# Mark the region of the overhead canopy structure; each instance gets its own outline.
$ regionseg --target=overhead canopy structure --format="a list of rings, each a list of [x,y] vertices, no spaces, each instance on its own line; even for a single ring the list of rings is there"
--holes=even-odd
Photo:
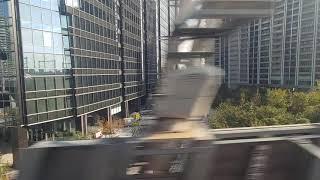
[[[154,98],[156,115],[161,117],[180,118],[186,118],[203,117],[207,115],[211,104],[220,85],[223,73],[219,68],[210,67],[208,61],[214,56],[215,44],[215,38],[227,33],[234,28],[255,18],[270,16],[273,12],[273,4],[275,0],[175,0],[175,5],[177,9],[176,16],[175,28],[171,36],[168,37],[168,57],[166,65],[158,90],[157,94],[166,94],[168,95]],[[194,88],[198,91],[190,90]]]

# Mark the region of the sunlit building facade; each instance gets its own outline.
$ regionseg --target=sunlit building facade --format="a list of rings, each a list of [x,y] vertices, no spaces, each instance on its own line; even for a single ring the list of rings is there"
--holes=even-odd
[[[46,134],[52,134],[56,131],[68,131],[81,130],[85,133],[87,129],[87,124],[98,115],[108,119],[114,116],[128,116],[131,112],[140,110],[142,97],[146,95],[146,90],[150,93],[156,84],[159,70],[158,43],[159,36],[158,31],[160,26],[157,21],[158,5],[157,1],[127,0],[19,0],[17,4],[10,1],[0,1],[0,67],[1,71],[0,86],[1,95],[0,104],[0,121],[1,127],[16,126],[24,126],[28,128],[30,138],[34,140],[44,139]],[[168,14],[161,21],[168,21]],[[168,3],[165,8],[161,8],[168,10]],[[161,50],[166,51],[165,47]]]

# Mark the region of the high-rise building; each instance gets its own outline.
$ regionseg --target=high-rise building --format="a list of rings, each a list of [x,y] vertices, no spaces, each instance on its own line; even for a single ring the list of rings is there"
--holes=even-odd
[[[320,54],[319,52],[320,42],[318,37],[320,32],[319,25],[319,0],[284,0],[276,3],[272,18],[263,18],[254,20],[243,26],[237,28],[226,36],[218,40],[227,39],[227,43],[219,43],[216,49],[218,53],[215,57],[216,65],[226,64],[225,59],[228,59],[228,65],[223,67],[226,73],[225,80],[228,85],[258,85],[280,87],[295,87],[306,88],[313,87],[320,78]],[[225,48],[229,49],[226,55]]]
[[[17,68],[17,64],[16,60],[17,56],[15,48],[18,42],[14,41],[17,34],[15,30],[15,21],[13,21],[14,15],[11,10],[11,1],[6,1],[0,0],[0,130],[4,127],[16,126],[17,124],[16,119],[21,119],[19,106],[21,98],[19,98],[19,93],[16,91],[21,88],[16,88],[17,84],[17,77],[20,73]]]
[[[157,48],[157,34],[156,7],[156,1],[154,0],[147,0],[149,1],[145,1],[145,11],[146,9],[145,16],[145,72],[146,92],[147,94],[151,93],[154,89],[156,85],[158,79]]]
[[[157,0],[157,21],[158,21],[157,25],[159,41],[158,48],[158,53],[159,71],[161,71],[161,67],[164,67],[166,63],[167,59],[168,47],[168,39],[174,29],[174,24],[175,16],[177,8],[176,7],[178,6],[177,1],[165,0]]]
[[[109,119],[113,116],[128,116],[131,112],[139,110],[141,106],[141,100],[146,92],[150,93],[154,87],[158,77],[159,67],[158,40],[161,33],[167,37],[169,25],[173,26],[173,21],[168,13],[169,3],[160,5],[157,1],[131,0],[19,0],[15,4],[12,0],[6,1],[0,0],[0,68],[1,72],[0,85],[1,98],[0,103],[0,124],[11,125],[28,126],[30,138],[41,139],[48,133],[58,130],[65,130],[82,129],[85,133],[87,121],[94,121],[96,115],[102,115]],[[159,14],[158,7],[167,12],[162,14],[161,20],[157,22]],[[159,26],[158,22],[166,22]],[[161,51],[166,51],[165,45]]]
[[[142,11],[143,5],[143,1],[137,0],[119,0],[118,3],[120,4],[121,14],[118,24],[121,24],[121,30],[120,30],[122,38],[121,43],[121,54],[123,77],[122,81],[124,89],[123,98],[124,103],[123,107],[128,116],[128,114],[131,110],[135,111],[139,109],[141,102],[141,97],[145,95],[144,76],[144,59],[143,55],[144,47],[143,37],[145,33],[142,29],[143,25],[143,15]]]

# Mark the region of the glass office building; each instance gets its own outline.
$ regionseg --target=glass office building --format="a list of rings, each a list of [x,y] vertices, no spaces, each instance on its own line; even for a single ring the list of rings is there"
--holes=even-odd
[[[158,64],[156,49],[157,45],[156,22],[156,1],[127,0],[21,0],[16,2],[0,0],[0,86],[1,95],[0,104],[0,126],[19,125],[29,128],[29,136],[35,140],[44,138],[44,132],[65,131],[79,129],[97,114],[108,119],[115,115],[128,116],[131,112],[139,110],[141,106],[141,99],[145,94],[146,88],[154,87],[157,78]]]
[[[157,8],[158,32],[159,40],[158,51],[159,65],[160,69],[165,66],[167,60],[168,46],[168,37],[170,36],[174,29],[174,24],[176,11],[179,4],[177,1],[165,0],[157,0]]]
[[[17,45],[16,41],[14,41],[17,34],[15,30],[14,12],[12,9],[13,1],[0,0],[0,130],[3,131],[8,127],[15,126],[21,124],[21,120],[20,111],[19,107],[20,101],[18,90],[20,89],[18,84],[17,77],[20,74],[17,67],[18,65],[16,61],[17,57],[16,49],[15,48]]]
[[[74,81],[74,96],[76,115],[77,119],[83,117],[87,119],[88,114],[101,110],[105,110],[108,117],[110,117],[111,109],[119,106],[122,101],[121,86],[121,73],[120,68],[121,64],[121,60],[119,56],[119,51],[117,35],[116,16],[116,12],[117,4],[113,1],[88,1],[82,0],[80,1],[66,1],[66,10],[70,16],[69,17],[69,31],[70,43],[71,59],[73,67],[72,74]]]
[[[157,33],[156,8],[156,1],[152,0],[148,1],[145,1],[146,5],[145,4],[146,9],[145,16],[145,42],[146,46],[145,51],[145,59],[146,57],[145,66],[145,74],[146,89],[146,93],[152,93],[156,85],[158,77],[157,62],[157,36],[156,38]]]
[[[231,44],[225,45],[221,43],[221,47],[217,48],[218,55],[216,55],[216,65],[222,64],[221,60],[231,57],[236,58],[235,61],[229,61],[227,68],[225,65],[226,73],[225,81],[230,85],[256,85],[280,87],[291,87],[310,88],[317,84],[320,78],[320,74],[319,27],[319,0],[285,0],[276,3],[274,12],[272,18],[265,18],[257,19],[243,26],[236,29],[236,31],[225,37]],[[232,49],[233,44],[238,44],[241,50]],[[229,54],[225,54],[223,48],[229,48]]]
[[[125,108],[124,112],[127,114],[133,111],[138,111],[141,106],[141,98],[145,95],[144,74],[144,65],[143,48],[144,30],[142,30],[143,24],[143,9],[143,1],[137,0],[124,0],[120,1],[121,5],[121,15],[119,23],[121,24],[121,35],[122,39],[121,48],[121,57],[123,65],[122,69],[123,73],[123,88],[124,86],[123,99],[124,103],[123,108]]]
[[[21,41],[21,50],[24,74],[23,78],[25,94],[26,111],[24,115],[28,125],[32,125],[54,120],[69,118],[73,117],[72,89],[70,45],[69,41],[67,17],[63,11],[57,0],[44,1],[38,0],[24,0],[19,2],[20,21]]]

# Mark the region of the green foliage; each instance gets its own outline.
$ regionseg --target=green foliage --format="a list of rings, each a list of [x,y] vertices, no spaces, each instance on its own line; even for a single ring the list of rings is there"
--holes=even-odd
[[[0,180],[8,180],[8,177],[5,175],[10,171],[10,167],[9,164],[5,163],[0,163]],[[0,153],[0,160],[2,156]]]
[[[252,99],[251,100],[252,103],[256,106],[260,106],[262,103],[261,96],[259,90],[260,89],[257,89],[256,93]]]
[[[320,122],[320,91],[298,92],[294,92],[282,89],[254,89],[250,88],[246,89],[242,88],[236,90],[232,90],[232,94],[221,96],[219,97],[221,103],[209,114],[209,123],[212,128],[224,128],[241,127],[260,126],[281,125],[290,124],[311,123]]]
[[[300,92],[296,92],[298,93],[294,93],[291,95],[290,106],[288,108],[289,111],[294,114],[298,114],[304,112],[305,108],[307,105],[308,101],[308,97],[306,93]]]
[[[320,92],[319,94],[320,89],[319,91],[313,91],[308,93],[308,102],[309,106],[313,106],[320,105]]]
[[[287,90],[277,89],[272,89],[274,90],[269,89],[267,92],[267,103],[272,106],[279,108],[287,108],[289,104],[288,99],[288,94]]]
[[[303,117],[304,117],[310,120],[310,122],[315,123],[319,123],[320,121],[320,104],[319,104],[315,106],[310,106],[306,107],[304,113],[303,112]]]

